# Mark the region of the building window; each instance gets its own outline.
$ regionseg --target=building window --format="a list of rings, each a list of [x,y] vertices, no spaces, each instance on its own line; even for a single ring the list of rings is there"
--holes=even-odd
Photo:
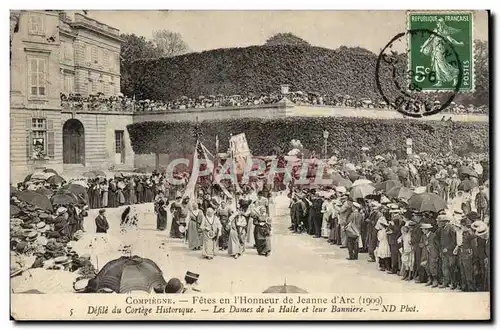
[[[68,95],[69,94],[74,92],[74,75],[70,74],[65,74],[64,77],[64,87],[63,85],[64,94]]]
[[[86,45],[84,45],[85,62],[88,64],[92,63],[91,62],[91,58],[92,58],[91,54],[92,50],[90,46]]]
[[[109,53],[108,51],[104,51],[103,56],[103,64],[105,68],[109,68]]]
[[[30,96],[35,96],[46,97],[46,81],[47,63],[47,59],[43,58],[30,58],[29,61],[29,78]]]
[[[94,46],[92,48],[91,56],[91,60],[92,64],[97,64],[98,62],[98,48]]]
[[[66,43],[62,41],[61,40],[59,52],[60,57],[60,61],[64,61],[65,59],[65,47]]]
[[[123,142],[124,140],[124,131],[120,130],[116,130],[115,133],[115,153],[117,154],[121,154],[124,150]]]
[[[98,85],[98,93],[103,93],[104,95],[105,91],[104,88],[105,84],[104,82],[104,78],[102,76],[99,78]]]
[[[30,149],[31,159],[36,160],[45,159],[47,156],[47,124],[46,119],[37,118],[33,118],[31,121],[30,144]]]
[[[30,14],[29,17],[29,33],[32,34],[39,35],[43,35],[45,34],[44,27],[44,18],[42,15],[34,14]]]
[[[73,49],[72,44],[68,43],[65,43],[64,46],[63,50],[64,52],[64,60],[71,60],[73,57]]]

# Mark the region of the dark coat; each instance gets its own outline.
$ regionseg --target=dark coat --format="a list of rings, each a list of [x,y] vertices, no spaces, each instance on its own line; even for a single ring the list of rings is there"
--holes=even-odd
[[[101,215],[98,215],[95,220],[96,224],[96,233],[107,233],[107,231],[109,228],[109,224],[105,216]]]
[[[453,251],[456,245],[456,234],[451,224],[448,224],[443,227],[436,230],[435,236],[441,253],[444,255],[453,256]]]

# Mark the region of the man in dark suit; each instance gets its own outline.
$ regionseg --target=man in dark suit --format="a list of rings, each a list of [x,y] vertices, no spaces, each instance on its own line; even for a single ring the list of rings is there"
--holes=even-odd
[[[455,276],[457,264],[457,257],[452,253],[456,245],[456,234],[454,229],[450,222],[452,218],[446,215],[439,215],[437,219],[438,228],[435,233],[436,240],[439,248],[439,255],[441,262],[441,266],[443,278],[440,288],[445,288],[451,285],[453,290],[457,285],[457,280]]]
[[[422,240],[423,245],[422,254],[422,259],[421,263],[424,267],[428,277],[427,281],[426,286],[432,286],[433,288],[438,286],[438,266],[439,250],[435,236],[435,233],[432,232],[432,225],[425,223],[421,225],[422,233],[423,231]]]
[[[96,218],[95,220],[96,224],[96,233],[107,233],[107,231],[109,228],[109,224],[107,220],[105,214],[105,209],[101,209],[100,211],[99,209],[99,214]]]
[[[357,260],[359,251],[359,239],[361,232],[361,224],[363,220],[363,216],[360,212],[361,205],[356,202],[352,203],[353,208],[352,212],[347,219],[346,225],[345,225],[347,240],[347,246],[349,254],[348,260]]]

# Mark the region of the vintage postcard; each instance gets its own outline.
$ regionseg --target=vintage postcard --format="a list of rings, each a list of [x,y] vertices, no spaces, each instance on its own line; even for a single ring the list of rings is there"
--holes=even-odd
[[[489,73],[489,11],[182,11],[10,10],[10,316],[14,320],[491,320]]]

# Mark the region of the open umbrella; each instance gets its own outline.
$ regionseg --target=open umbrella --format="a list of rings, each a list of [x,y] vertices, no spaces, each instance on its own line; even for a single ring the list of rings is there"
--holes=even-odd
[[[88,282],[93,283],[98,287],[92,289],[98,290],[104,288],[112,289],[115,293],[127,293],[133,291],[140,291],[151,292],[156,286],[166,286],[166,282],[160,269],[152,260],[146,258],[142,258],[138,256],[123,257],[110,261],[102,268],[94,279]]]
[[[365,179],[359,179],[355,181],[354,181],[352,185],[352,187],[359,186],[357,185],[373,184],[373,182],[369,180]]]
[[[395,187],[398,187],[402,185],[398,180],[388,180],[386,181],[375,184],[375,188],[377,189],[375,190],[388,192],[390,190]]]
[[[445,200],[444,200],[439,196],[433,193],[429,193],[425,192],[427,193],[415,194],[408,200],[408,204],[410,208],[414,209],[418,212],[426,212],[424,211],[436,212],[436,213],[442,210],[446,209],[447,205]]]
[[[83,173],[83,175],[81,176],[88,178],[95,178],[96,176],[96,174],[94,172],[90,171]]]
[[[423,193],[427,191],[427,187],[425,186],[419,186],[421,187],[417,187],[412,190],[416,193],[414,194],[418,194]]]
[[[56,184],[54,185],[62,184],[65,180],[65,179],[58,175],[54,175],[49,178],[48,178],[46,182],[50,184]]]
[[[458,171],[458,175],[461,176],[465,175],[478,178],[478,176],[477,172],[473,170],[473,169],[469,167],[463,166]]]
[[[36,172],[31,175],[31,180],[46,180],[52,176],[55,174],[50,172],[49,173],[43,172]]]
[[[92,172],[98,177],[106,177],[106,173],[100,170],[92,170],[94,171],[90,171]]]
[[[406,200],[409,200],[415,193],[409,188],[401,186],[398,186],[391,189],[387,192],[387,196],[389,197]]]
[[[465,179],[458,185],[457,190],[460,191],[469,192],[476,187],[477,187],[477,184],[473,181],[469,179]]]
[[[373,194],[374,190],[375,192],[375,187],[372,185],[365,184],[367,185],[360,185],[352,188],[349,194],[352,200],[355,200],[359,198],[364,198],[369,195]]]
[[[49,168],[47,168],[43,170],[43,172],[48,173],[52,173],[56,175],[58,175],[57,171],[54,171],[56,170]]]
[[[75,195],[69,192],[66,193],[62,192],[63,193],[58,193],[55,195],[53,195],[51,199],[52,205],[68,205],[72,203],[76,204],[80,201],[79,200]]]
[[[262,292],[264,293],[307,293],[307,291],[296,286],[292,285],[287,285],[286,283],[283,285],[272,286]]]
[[[20,200],[42,209],[52,211],[52,205],[48,197],[42,194],[38,193],[34,191],[27,190],[22,192],[16,197]]]
[[[77,184],[70,184],[62,188],[76,195],[81,197],[86,201],[88,202],[89,199],[88,196],[87,188]]]
[[[49,198],[55,193],[50,189],[44,188],[45,187],[41,188],[35,191],[46,196]]]

